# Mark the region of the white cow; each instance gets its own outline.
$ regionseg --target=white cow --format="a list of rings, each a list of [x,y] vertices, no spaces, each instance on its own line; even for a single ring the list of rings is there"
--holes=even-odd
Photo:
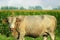
[[[37,37],[42,35],[44,38],[44,40],[47,40],[48,33],[50,35],[52,40],[56,39],[55,38],[55,33],[54,32],[56,28],[57,22],[56,18],[54,16],[50,15],[33,15],[31,16],[12,16],[8,17],[8,22],[9,20],[10,27],[12,31],[12,34],[15,38],[19,37],[19,40],[24,40],[24,36],[27,35],[35,37]]]

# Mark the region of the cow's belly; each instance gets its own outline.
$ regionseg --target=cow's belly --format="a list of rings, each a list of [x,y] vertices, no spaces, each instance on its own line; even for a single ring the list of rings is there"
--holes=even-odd
[[[41,28],[37,25],[29,25],[31,26],[26,26],[25,32],[26,30],[26,35],[27,35],[31,36],[36,37],[41,35],[43,31],[43,28]]]
[[[48,19],[47,22],[43,20],[38,19],[40,18],[35,19],[37,18],[29,19],[27,18],[25,21],[25,27],[26,35],[38,36],[42,35],[46,32],[48,32],[47,29],[47,27],[50,26],[46,24],[50,22],[49,21]]]

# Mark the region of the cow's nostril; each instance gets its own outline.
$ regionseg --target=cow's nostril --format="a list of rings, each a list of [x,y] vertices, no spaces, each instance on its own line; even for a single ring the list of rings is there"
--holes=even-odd
[[[13,30],[14,29],[10,28],[10,31],[13,32]]]
[[[11,32],[13,31],[12,29]]]

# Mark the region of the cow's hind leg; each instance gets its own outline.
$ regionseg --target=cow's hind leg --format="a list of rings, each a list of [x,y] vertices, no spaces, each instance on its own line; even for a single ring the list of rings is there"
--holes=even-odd
[[[43,35],[44,39],[42,40],[47,40],[48,34],[49,33],[46,33]]]
[[[46,37],[45,35],[43,40],[47,40],[47,35]]]
[[[50,34],[51,40],[55,40],[55,36],[53,32],[48,33]]]

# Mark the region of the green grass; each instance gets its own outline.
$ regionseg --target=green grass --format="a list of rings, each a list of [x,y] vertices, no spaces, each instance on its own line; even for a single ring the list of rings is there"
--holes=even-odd
[[[4,35],[0,35],[0,40],[16,40],[14,37],[10,36],[11,37],[7,37]],[[42,35],[41,37],[35,38],[29,37],[25,37],[25,40],[43,40],[43,39]],[[57,34],[55,39],[57,40],[60,40],[60,36],[57,36]],[[48,35],[48,40],[51,40],[49,36]]]
[[[29,40],[43,40],[43,37],[39,37],[34,39],[35,38],[27,37],[24,39]],[[60,40],[60,36],[56,36],[55,40]],[[48,36],[48,40],[51,40],[50,36]]]
[[[6,37],[6,35],[0,35],[0,40],[15,40],[15,38],[11,36],[10,37]]]

